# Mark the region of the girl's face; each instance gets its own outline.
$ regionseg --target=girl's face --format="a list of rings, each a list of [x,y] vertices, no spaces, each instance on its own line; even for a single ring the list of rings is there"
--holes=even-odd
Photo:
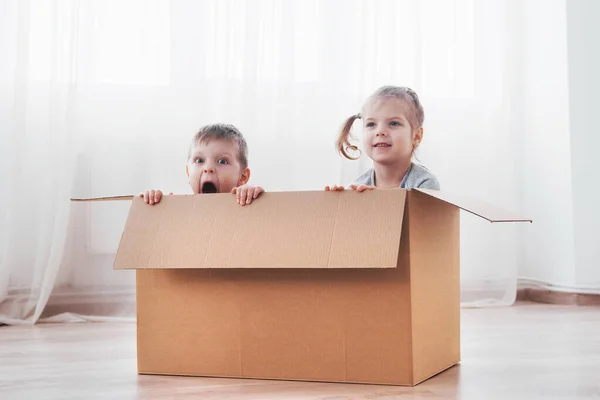
[[[407,116],[410,111],[411,105],[403,100],[391,97],[374,99],[365,105],[363,115],[363,148],[369,157],[376,163],[384,165],[392,165],[409,163],[414,150],[422,139],[423,131],[421,127],[415,129],[410,124]]]

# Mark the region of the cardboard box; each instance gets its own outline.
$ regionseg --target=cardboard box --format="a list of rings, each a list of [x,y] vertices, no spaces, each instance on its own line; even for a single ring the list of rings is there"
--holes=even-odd
[[[493,222],[527,221],[489,205],[435,191],[395,189],[361,192],[267,192],[249,206],[241,207],[230,194],[165,196],[158,205],[150,206],[135,196],[114,262],[114,269],[136,269],[137,295],[138,373],[153,374],[415,385],[460,362],[459,207]]]

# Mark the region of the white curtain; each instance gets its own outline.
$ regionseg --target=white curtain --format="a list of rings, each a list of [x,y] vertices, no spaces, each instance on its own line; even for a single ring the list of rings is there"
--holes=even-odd
[[[236,124],[248,138],[253,181],[270,190],[321,190],[326,184],[346,183],[369,165],[368,160],[342,161],[332,146],[343,119],[358,111],[366,96],[383,84],[411,86],[420,94],[426,111],[425,139],[417,158],[439,176],[443,189],[469,194],[518,211],[519,155],[512,119],[519,115],[512,100],[518,98],[519,62],[512,49],[520,41],[514,19],[520,3],[501,0],[385,0],[261,0],[166,1],[162,0],[0,0],[0,178],[0,323],[35,323],[42,315],[60,311],[97,316],[133,317],[134,277],[131,272],[112,271],[112,261],[127,212],[128,203],[72,204],[68,198],[136,193],[149,187],[188,194],[184,171],[187,146],[195,131],[204,123],[225,122]],[[464,305],[509,304],[514,300],[517,264],[517,228],[510,226],[493,226],[463,214],[461,279]]]

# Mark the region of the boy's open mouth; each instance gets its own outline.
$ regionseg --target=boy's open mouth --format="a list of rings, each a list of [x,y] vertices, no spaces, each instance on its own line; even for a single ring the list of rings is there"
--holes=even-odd
[[[373,146],[375,147],[391,147],[391,145],[386,143],[378,143]]]
[[[213,182],[206,182],[202,184],[201,191],[202,194],[218,193],[218,190],[216,186]]]

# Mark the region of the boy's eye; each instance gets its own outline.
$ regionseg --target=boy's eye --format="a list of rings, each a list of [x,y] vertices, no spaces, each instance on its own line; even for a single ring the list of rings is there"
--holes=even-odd
[[[397,121],[391,121],[390,124],[390,126],[401,126],[401,123]]]
[[[218,162],[218,164],[224,165],[228,164],[228,160],[223,158],[224,159],[219,159]]]
[[[204,159],[200,158],[197,158],[193,161],[197,164],[200,164],[204,162]]]
[[[374,122],[366,122],[368,123],[364,126],[368,127],[372,127],[376,125],[375,124]]]

